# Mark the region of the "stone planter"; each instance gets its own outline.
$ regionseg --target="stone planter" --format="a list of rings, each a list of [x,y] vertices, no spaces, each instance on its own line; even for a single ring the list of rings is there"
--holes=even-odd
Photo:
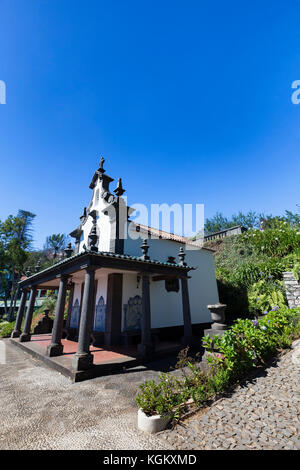
[[[173,417],[173,413],[172,413],[165,415],[159,415],[147,416],[140,408],[138,411],[138,428],[143,431],[149,433],[156,433],[161,431],[165,429]]]
[[[212,322],[211,329],[224,330],[226,329],[225,316],[225,314],[226,304],[223,304],[219,303],[217,304],[211,305],[207,305],[207,307],[210,311]]]
[[[226,322],[225,315],[226,304],[217,303],[219,304],[207,305],[207,307],[210,311],[212,321],[211,328],[204,330],[204,335],[209,335],[212,340],[216,336],[221,337],[225,332],[227,328]],[[218,350],[214,346],[214,342],[212,345],[212,351],[208,352],[206,349],[202,358],[202,364],[204,371],[208,371],[208,364],[207,360],[208,356],[213,355],[218,353]]]

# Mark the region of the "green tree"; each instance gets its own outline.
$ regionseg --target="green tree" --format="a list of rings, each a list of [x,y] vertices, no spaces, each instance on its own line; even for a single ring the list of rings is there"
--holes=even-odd
[[[3,274],[3,279],[6,291],[8,290],[5,281],[10,284],[10,296],[11,300],[9,309],[7,314],[9,322],[13,320],[16,301],[18,293],[18,283],[23,272],[25,262],[28,256],[28,251],[32,244],[32,224],[36,214],[23,210],[19,210],[17,216],[10,215],[4,222],[0,222],[0,238],[1,266],[0,268]]]
[[[205,223],[204,230],[206,235],[223,230],[232,226],[233,225],[231,221],[225,217],[222,213],[218,212],[211,218],[207,218]]]
[[[298,212],[299,213],[293,213],[292,211],[286,210],[285,213],[285,220],[287,223],[295,228],[300,229],[300,205],[297,204]]]
[[[45,247],[44,248],[46,253],[53,256],[53,262],[54,264],[56,260],[59,253],[61,253],[66,246],[68,242],[68,237],[64,234],[55,234],[48,236],[46,239]]]
[[[232,218],[232,225],[240,225],[248,229],[251,228],[259,228],[260,226],[261,220],[265,217],[262,213],[258,213],[254,211],[249,211],[249,212],[245,214],[240,211],[237,215],[233,215]]]

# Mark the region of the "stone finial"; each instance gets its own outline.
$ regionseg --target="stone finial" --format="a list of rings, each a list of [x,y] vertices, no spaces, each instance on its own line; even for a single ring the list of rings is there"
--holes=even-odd
[[[151,258],[148,255],[149,245],[147,243],[147,239],[144,239],[143,242],[142,246],[141,244],[142,254],[143,252],[142,259],[144,260],[148,260]]]
[[[92,217],[94,223],[94,221],[96,221],[97,216],[97,212],[94,208],[94,210],[90,211],[88,215],[91,217]]]
[[[80,217],[81,220],[85,219],[87,216],[87,209],[88,208],[84,207],[82,215]]]
[[[102,156],[99,163],[99,167],[98,171],[102,173],[106,172],[105,171],[103,167],[105,160],[103,157],[104,156]]]
[[[185,259],[186,255],[184,252],[183,247],[180,247],[179,253],[178,256],[180,260],[180,263],[179,264],[183,266],[187,266],[186,265]]]
[[[38,273],[39,272],[41,267],[41,263],[40,260],[38,260],[36,265],[35,268],[35,273]]]
[[[93,225],[92,228],[88,237],[90,242],[90,251],[94,252],[98,252],[97,241],[98,241],[97,228],[96,224],[96,220],[94,217],[93,221]]]
[[[30,277],[31,276],[31,272],[30,268],[27,268],[26,273],[25,272],[26,277]]]
[[[122,196],[122,195],[125,191],[125,190],[122,185],[122,179],[120,178],[119,177],[118,182],[116,189],[115,188],[114,193],[118,196]]]
[[[73,252],[72,246],[71,245],[71,241],[64,250],[64,254],[65,252],[66,258],[72,257],[71,256]]]

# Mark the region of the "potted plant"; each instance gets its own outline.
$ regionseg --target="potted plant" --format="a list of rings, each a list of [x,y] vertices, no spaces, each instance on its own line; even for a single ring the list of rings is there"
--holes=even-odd
[[[138,428],[149,433],[155,433],[161,431],[167,427],[170,422],[175,416],[182,402],[182,398],[181,393],[178,392],[178,386],[179,380],[174,376],[162,372],[159,376],[159,382],[151,381],[147,381],[140,386],[140,391],[137,396],[136,401],[139,407],[138,414]]]

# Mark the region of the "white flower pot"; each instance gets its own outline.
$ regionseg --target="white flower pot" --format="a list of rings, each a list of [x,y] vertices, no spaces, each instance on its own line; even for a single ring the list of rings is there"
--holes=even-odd
[[[159,415],[147,416],[140,408],[138,411],[138,428],[143,431],[145,432],[152,433],[156,433],[165,429],[169,423],[173,416],[173,414],[171,413],[167,415]]]

